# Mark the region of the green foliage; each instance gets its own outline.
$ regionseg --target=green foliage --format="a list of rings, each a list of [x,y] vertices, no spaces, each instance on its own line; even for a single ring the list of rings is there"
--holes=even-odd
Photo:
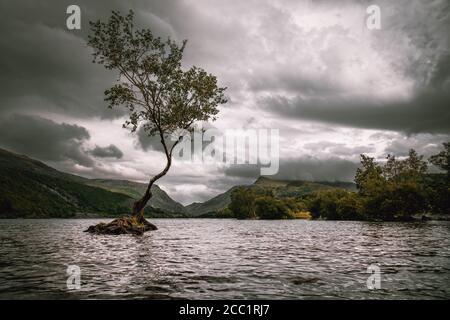
[[[336,190],[331,190],[318,192],[313,194],[306,198],[307,200],[309,210],[313,219],[317,219],[319,218],[327,220],[361,220],[365,219],[361,200],[356,193],[338,189]]]
[[[226,102],[224,94],[225,88],[218,87],[216,77],[199,68],[194,66],[185,71],[182,67],[182,59],[187,40],[183,41],[180,45],[169,38],[165,41],[156,36],[148,29],[135,29],[133,21],[134,14],[131,10],[125,17],[118,12],[114,11],[107,22],[98,21],[90,23],[91,31],[88,40],[88,45],[94,49],[94,62],[101,64],[106,68],[119,71],[119,83],[105,91],[105,100],[109,103],[109,107],[122,106],[127,108],[130,115],[124,126],[131,126],[132,131],[136,130],[141,122],[149,135],[159,134],[163,140],[164,135],[172,133],[180,129],[189,130],[195,121],[203,121],[214,120],[218,111],[217,106]]]
[[[228,207],[229,212],[233,214],[233,216],[239,219],[290,219],[295,217],[297,212],[306,211],[306,207],[304,203],[292,197],[281,198],[275,196],[272,189],[264,188],[238,187],[231,194],[231,202]]]
[[[427,163],[414,150],[410,150],[408,156],[401,160],[392,155],[388,155],[384,164],[377,163],[374,158],[361,155],[361,166],[356,170],[355,180],[358,192],[356,193],[337,190],[319,191],[305,197],[309,209],[313,218],[317,219],[344,220],[411,220],[413,215],[430,212],[437,213],[449,213],[449,180],[443,174],[427,174]],[[431,158],[433,163],[445,169],[448,162],[448,144],[444,144],[445,150]]]
[[[280,199],[277,199],[272,196],[263,196],[258,198],[257,198],[255,202],[256,214],[259,218],[264,219],[285,219],[292,218],[289,207],[285,202]]]
[[[369,157],[365,155],[361,155],[361,167],[357,169],[355,177],[355,182],[358,190],[361,195],[366,195],[375,193],[378,190],[382,189],[385,182],[385,180],[382,175],[383,169],[376,163],[374,158]]]
[[[414,150],[410,150],[408,157],[402,160],[398,160],[395,156],[388,155],[384,165],[376,163],[374,159],[363,155],[361,157],[361,166],[357,171],[355,178],[357,184],[358,192],[364,206],[364,211],[367,216],[372,219],[392,220],[397,219],[406,219],[415,214],[423,213],[427,210],[428,206],[425,189],[423,181],[427,169],[427,165],[422,156],[419,156]]]
[[[231,194],[231,202],[228,208],[233,212],[236,218],[241,219],[256,218],[255,207],[256,193],[251,189],[243,187],[236,188]]]
[[[232,211],[228,208],[224,208],[216,211],[212,211],[195,216],[197,218],[225,218],[223,219],[231,218],[235,218],[235,217]]]
[[[111,192],[98,188],[88,186],[78,182],[40,174],[32,172],[23,172],[17,171],[13,174],[0,169],[0,184],[1,188],[0,199],[0,215],[4,217],[32,217],[36,218],[45,217],[74,217],[78,212],[117,215],[129,212],[130,198],[125,195]]]
[[[113,11],[107,22],[100,21],[90,22],[91,33],[88,37],[88,44],[93,50],[93,61],[102,65],[107,69],[118,71],[118,83],[105,91],[105,100],[110,108],[123,106],[128,110],[129,116],[123,126],[129,127],[133,133],[140,127],[150,136],[157,136],[160,140],[167,162],[163,170],[151,178],[144,194],[133,206],[133,215],[142,214],[143,209],[152,196],[151,189],[154,182],[166,175],[172,164],[172,153],[175,147],[188,132],[192,130],[197,121],[215,120],[218,112],[218,106],[227,102],[224,93],[226,89],[218,86],[216,77],[200,68],[194,66],[186,70],[182,66],[182,59],[187,40],[179,44],[169,38],[165,41],[153,35],[150,29],[135,29],[133,21],[134,15],[132,10],[126,16],[122,16],[119,12]],[[176,141],[170,144],[168,139],[170,135]]]
[[[320,182],[302,181],[280,180],[264,177],[259,177],[255,183],[245,188],[250,188],[259,195],[263,195],[265,194],[284,199],[292,198],[297,205],[300,204],[298,199],[306,195],[319,190],[330,190],[338,188],[349,190],[356,190],[355,184],[351,182]],[[186,207],[187,212],[194,216],[201,216],[205,214],[211,215],[213,212],[221,210],[228,207],[231,202],[231,194],[238,186],[231,188],[225,192],[203,203],[194,203],[187,206]],[[307,213],[307,209],[303,203],[297,211],[298,217],[309,217]]]
[[[364,220],[367,218],[364,211],[363,205],[360,199],[356,193],[352,192],[345,192],[345,194],[337,200],[336,214],[339,220]]]
[[[385,188],[380,190],[376,193],[362,197],[364,204],[364,212],[372,219],[387,220],[410,219],[411,215],[425,213],[428,209],[426,196],[422,185],[409,182],[398,184],[386,183]]]
[[[282,219],[294,217],[293,212],[300,212],[309,211],[313,219],[340,220],[411,220],[414,215],[428,213],[450,214],[450,188],[448,172],[449,143],[444,143],[444,150],[430,158],[430,162],[446,171],[446,174],[427,174],[427,162],[414,150],[410,150],[408,156],[402,159],[398,159],[392,155],[387,156],[386,161],[379,163],[374,158],[361,154],[361,165],[357,170],[355,176],[357,192],[336,188],[319,188],[315,187],[313,192],[300,192],[291,188],[299,188],[303,191],[313,185],[309,183],[277,181],[273,182],[268,179],[258,179],[256,186],[238,189],[233,193],[230,208],[236,216],[243,218],[256,217],[264,219]],[[286,196],[295,195],[295,198]]]
[[[425,183],[426,196],[430,207],[430,211],[435,213],[444,214],[450,214],[450,187],[448,175],[438,174],[429,174],[425,176],[424,185]]]
[[[447,179],[450,180],[450,142],[445,142],[447,143],[443,143],[444,149],[444,150],[435,155],[432,156],[429,160],[432,164],[438,167],[444,171],[445,171],[447,175]]]

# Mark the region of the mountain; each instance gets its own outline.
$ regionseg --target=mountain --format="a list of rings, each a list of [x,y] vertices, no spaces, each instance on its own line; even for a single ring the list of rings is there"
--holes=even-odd
[[[145,184],[125,180],[89,179],[75,175],[62,172],[50,167],[39,161],[1,149],[0,150],[0,218],[30,217],[35,218],[60,217],[78,217],[117,216],[129,213],[131,207],[134,200],[141,196],[146,188]],[[216,212],[227,207],[231,201],[230,197],[233,190],[240,186],[236,186],[202,203],[193,203],[185,207],[172,199],[155,184],[152,188],[153,196],[145,211],[147,216],[156,217],[197,217]],[[337,188],[341,188],[353,191],[356,189],[354,183],[342,182],[319,182],[278,180],[265,177],[260,177],[251,185],[245,187],[263,190],[268,190],[278,197],[296,197],[316,191]]]
[[[354,183],[348,182],[314,182],[298,180],[280,180],[263,177],[259,177],[252,185],[242,186],[261,191],[264,190],[270,190],[276,197],[296,197],[317,191],[339,188],[351,191],[355,191],[356,187]],[[231,192],[239,186],[235,186],[226,191],[203,203],[193,203],[185,207],[188,213],[192,216],[202,216],[225,208],[231,203]]]
[[[114,192],[125,194],[135,199],[141,197],[144,193],[147,187],[146,184],[125,180],[97,179],[91,179],[86,183],[89,185],[102,188]],[[157,185],[153,185],[151,189],[152,197],[149,202],[148,205],[154,208],[161,209],[168,212],[179,213],[186,213],[186,210],[184,206],[174,200],[164,191]]]
[[[141,195],[146,185],[124,180],[107,180],[89,179],[59,171],[31,158],[0,149],[0,217],[6,218],[25,217],[36,218],[59,217],[94,216],[114,216],[128,213],[135,199]],[[155,185],[153,189],[153,196],[146,210],[146,215],[155,216],[183,216],[185,211],[183,206],[170,198],[165,192]]]
[[[351,182],[315,182],[299,180],[278,180],[272,179],[265,177],[259,177],[255,182],[252,187],[257,188],[271,189],[277,197],[298,197],[310,193],[317,191],[325,190],[334,189],[338,188],[343,189],[350,191],[356,191],[356,185]]]
[[[225,192],[214,197],[202,203],[193,203],[185,207],[188,214],[192,216],[200,216],[207,213],[214,212],[221,209],[226,208],[231,201],[230,197],[233,190],[239,187],[237,186],[231,188]]]

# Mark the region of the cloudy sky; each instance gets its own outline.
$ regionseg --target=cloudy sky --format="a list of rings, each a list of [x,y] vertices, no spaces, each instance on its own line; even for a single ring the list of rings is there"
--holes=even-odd
[[[111,10],[134,11],[138,26],[150,28],[155,34],[180,41],[188,39],[184,62],[186,67],[197,65],[216,75],[222,85],[227,87],[228,103],[220,108],[219,119],[212,124],[219,130],[273,128],[280,129],[280,163],[279,178],[318,180],[352,180],[360,152],[380,157],[390,153],[404,155],[411,147],[428,156],[436,152],[440,144],[450,138],[450,3],[446,1],[395,1],[207,0],[64,1],[58,0],[0,0],[0,43],[0,147],[36,158],[58,169],[88,177],[128,179],[144,182],[164,166],[163,155],[143,133],[132,134],[121,127],[125,115],[119,110],[107,110],[102,94],[117,78],[116,74],[92,63],[91,51],[86,45],[89,21],[108,18]],[[170,173],[157,183],[174,198],[184,204],[205,200],[237,184],[251,183],[260,172],[251,165],[205,165],[175,161]],[[66,7],[75,3],[81,7],[81,30],[68,30],[66,26]],[[381,8],[381,30],[368,30],[366,9],[372,3]]]

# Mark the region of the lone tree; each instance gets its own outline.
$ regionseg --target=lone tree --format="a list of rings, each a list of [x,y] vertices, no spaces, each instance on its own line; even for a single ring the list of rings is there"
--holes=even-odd
[[[187,40],[179,44],[169,38],[164,41],[159,37],[155,37],[149,29],[135,29],[133,22],[134,13],[130,11],[125,17],[115,10],[107,22],[100,21],[90,22],[91,33],[88,39],[88,45],[94,49],[93,62],[101,64],[107,69],[118,71],[118,83],[105,91],[105,99],[109,108],[120,107],[126,108],[129,116],[123,126],[134,132],[141,126],[149,136],[159,136],[167,162],[163,170],[150,179],[145,192],[141,199],[134,202],[131,218],[116,219],[109,224],[102,224],[91,227],[87,230],[99,233],[139,233],[157,228],[145,220],[143,213],[146,205],[152,196],[151,186],[168,172],[172,163],[172,152],[182,137],[170,144],[168,138],[183,130],[191,131],[196,121],[216,120],[219,105],[227,102],[224,93],[226,89],[218,86],[216,77],[199,68],[194,66],[186,70],[182,66],[182,58]]]

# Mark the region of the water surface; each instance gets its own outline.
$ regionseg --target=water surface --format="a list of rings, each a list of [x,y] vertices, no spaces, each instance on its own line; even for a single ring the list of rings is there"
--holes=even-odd
[[[0,220],[0,298],[40,299],[115,298],[160,299],[186,298],[191,299],[357,299],[450,299],[450,222],[388,223],[314,221],[249,221],[206,219],[156,219],[152,220],[160,229],[141,236],[100,236],[81,232],[100,220]],[[371,264],[379,264],[381,271],[381,290],[367,290],[367,267]],[[78,265],[81,271],[81,290],[68,290],[66,269],[69,265]]]

